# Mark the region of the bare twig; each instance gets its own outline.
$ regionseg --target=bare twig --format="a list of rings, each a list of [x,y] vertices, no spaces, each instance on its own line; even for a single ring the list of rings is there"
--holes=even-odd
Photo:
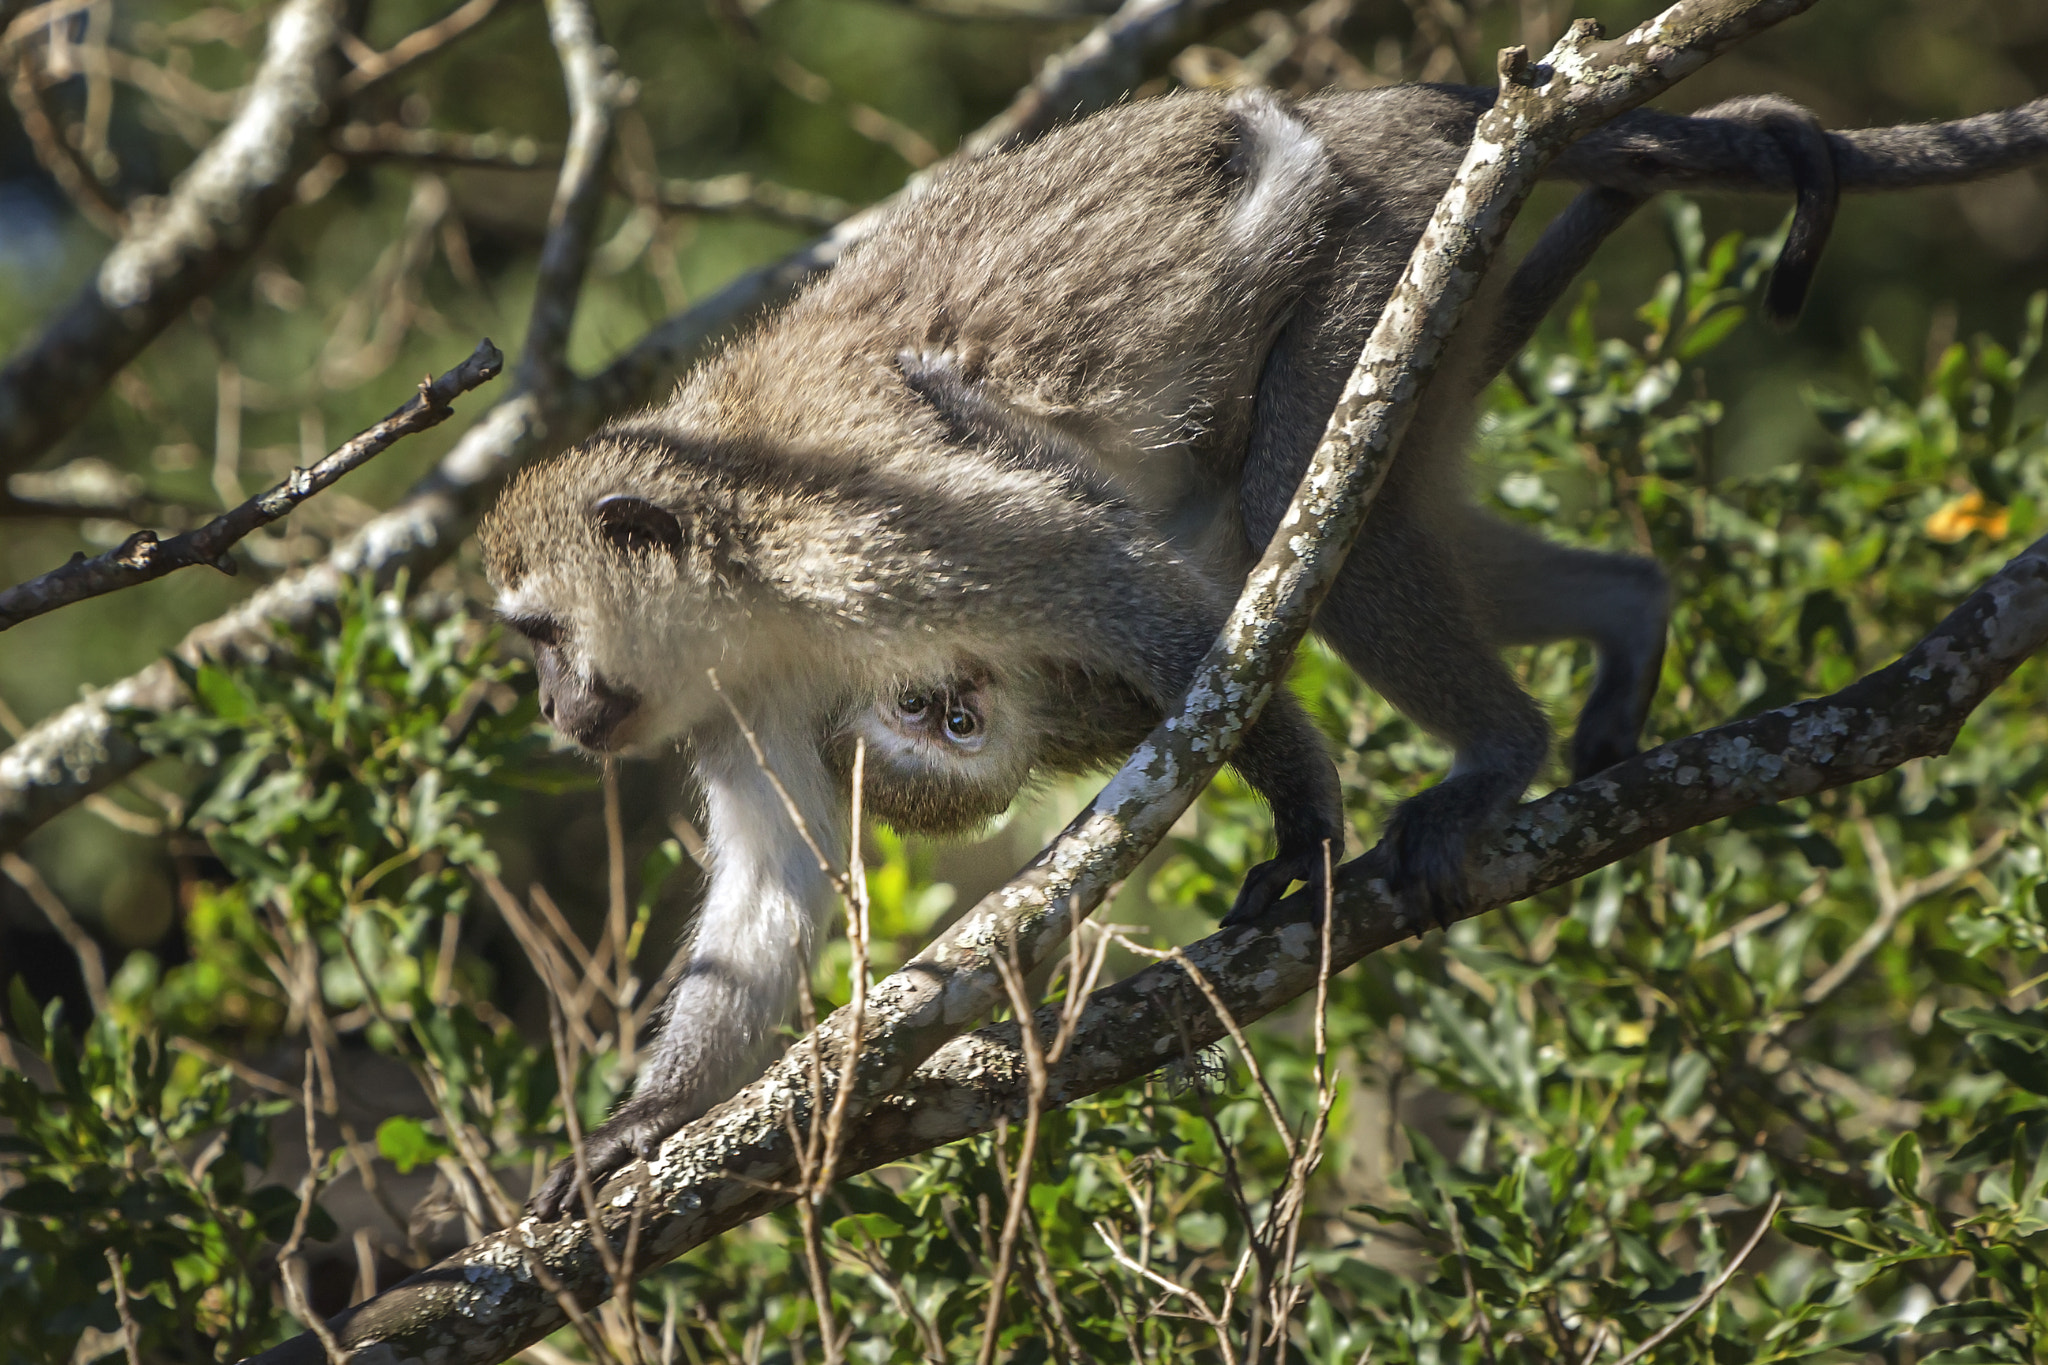
[[[396,158],[445,165],[519,170],[552,168],[560,163],[561,152],[524,135],[510,136],[494,131],[466,134],[386,122],[344,124],[331,133],[331,146],[342,155],[361,159]]]
[[[1855,822],[1871,868],[1879,902],[1879,913],[1846,952],[1806,988],[1801,1001],[1809,1007],[1820,1005],[1856,972],[1869,957],[1891,934],[1901,917],[1909,909],[1977,871],[2004,846],[2010,831],[1999,830],[1979,845],[1963,863],[1898,886],[1895,882],[1888,855],[1867,816]]]
[[[108,198],[78,150],[73,147],[58,124],[57,116],[44,96],[44,82],[39,78],[38,63],[24,40],[27,34],[37,31],[30,21],[36,16],[27,14],[0,39],[0,75],[4,75],[11,100],[37,159],[74,206],[96,228],[111,237],[119,237],[127,227],[126,214]],[[70,6],[53,16],[46,22],[57,23],[70,19]]]
[[[299,1256],[319,1187],[319,1172],[326,1159],[317,1140],[316,1125],[317,1108],[313,1099],[315,1068],[309,1052],[304,1069],[302,1101],[307,1169],[300,1186],[298,1206],[289,1236],[279,1248],[275,1257],[290,1312],[316,1336],[330,1365],[347,1365],[348,1357],[329,1328],[313,1312],[306,1296],[304,1263]]]
[[[1020,1228],[1029,1213],[1029,1193],[1044,1106],[1047,1070],[1045,1054],[1031,1003],[1026,993],[1023,975],[1010,955],[1000,953],[993,958],[1020,1029],[1027,1080],[1026,1105],[1017,1165],[1010,1186],[989,1288],[977,1365],[993,1365],[1003,1313],[1004,1299]]]
[[[663,208],[700,213],[748,212],[802,226],[828,229],[852,215],[857,206],[833,196],[786,186],[743,173],[738,173],[703,179],[663,179],[655,185],[655,201]]]
[[[15,853],[0,854],[0,871],[15,883],[48,920],[77,958],[88,999],[96,1015],[104,1015],[111,1009],[104,961],[98,945],[78,922],[33,865]]]
[[[272,21],[267,47],[238,115],[194,162],[156,212],[133,224],[108,255],[96,276],[27,348],[0,370],[0,473],[23,469],[79,420],[113,376],[186,308],[245,260],[293,193],[297,176],[316,154],[333,78],[331,55],[344,0],[287,0]]]
[[[1775,1191],[1746,1242],[1722,1270],[1684,1310],[1620,1360],[1615,1365],[1634,1365],[1669,1338],[1725,1288],[1761,1241],[1782,1205],[1784,1197],[1782,1191]]]
[[[207,564],[230,574],[236,571],[228,549],[255,530],[282,518],[295,507],[406,436],[435,426],[453,414],[452,399],[495,377],[502,370],[503,356],[486,338],[466,360],[437,379],[423,381],[415,398],[311,467],[296,470],[289,478],[194,530],[161,541],[150,531],[137,531],[116,548],[89,559],[80,553],[64,566],[0,592],[0,630],[73,603],[157,579],[180,568]]]
[[[435,53],[491,16],[497,9],[499,0],[467,0],[441,19],[411,33],[384,52],[371,54],[358,62],[338,83],[339,93],[345,97],[354,95]]]

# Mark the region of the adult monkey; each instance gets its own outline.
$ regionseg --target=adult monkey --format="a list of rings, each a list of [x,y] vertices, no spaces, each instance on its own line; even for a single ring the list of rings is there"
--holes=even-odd
[[[1127,748],[1177,696],[1222,620],[1224,603],[1276,521],[1364,340],[1492,94],[1402,87],[1291,104],[1264,93],[1173,98],[1125,107],[946,176],[778,317],[690,376],[667,407],[625,421],[517,482],[484,527],[487,560],[507,619],[534,641],[549,716],[587,747],[606,751],[692,738],[706,790],[713,880],[638,1093],[589,1140],[589,1169],[599,1181],[751,1076],[806,970],[845,821],[831,753],[849,729],[892,723],[915,742],[933,696],[964,704],[984,742],[969,764],[912,750],[911,774],[959,778],[975,801],[1004,802],[1035,766],[1071,766]],[[1794,303],[1840,188],[1879,188],[1984,175],[2043,153],[2042,106],[1938,127],[1822,135],[1793,107],[1768,101],[1707,119],[1633,113],[1566,152],[1555,172],[1593,185],[1455,343],[1423,400],[1355,552],[1315,625],[1390,700],[1458,748],[1451,777],[1396,811],[1387,839],[1388,876],[1426,914],[1454,908],[1465,839],[1524,788],[1547,748],[1548,726],[1497,656],[1514,639],[1590,636],[1602,667],[1574,744],[1575,769],[1589,772],[1633,750],[1663,644],[1663,579],[1646,561],[1560,549],[1479,515],[1463,498],[1462,453],[1475,394],[1627,207],[1661,186],[1799,189],[1805,213],[1778,302]],[[1239,749],[1238,767],[1274,803],[1280,855],[1249,880],[1234,914],[1255,914],[1342,840],[1334,777],[1313,732],[1283,691]],[[914,829],[956,824],[961,805],[934,786],[890,813]],[[535,1199],[543,1216],[564,1209],[576,1174],[565,1164]]]

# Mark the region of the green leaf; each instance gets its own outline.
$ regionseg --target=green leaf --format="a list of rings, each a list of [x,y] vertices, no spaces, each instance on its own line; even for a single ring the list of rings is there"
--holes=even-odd
[[[1886,1157],[1886,1179],[1893,1191],[1909,1201],[1923,1203],[1918,1191],[1922,1167],[1922,1151],[1917,1133],[1908,1130],[1895,1139]]]
[[[2048,1024],[2038,1012],[2017,1013],[2004,1011],[1959,1008],[1941,1011],[1941,1019],[1951,1027],[1966,1033],[1981,1033],[2004,1038],[2029,1048],[2037,1048],[2048,1044]]]
[[[200,701],[212,715],[223,721],[238,725],[248,720],[258,710],[256,700],[228,670],[212,666],[202,666],[195,673],[192,686]]]
[[[23,976],[18,974],[11,977],[9,983],[10,1011],[16,1031],[30,1050],[38,1055],[47,1056],[47,1035],[43,1014],[29,991]]]
[[[877,1213],[867,1213],[843,1217],[833,1222],[830,1229],[834,1236],[848,1242],[858,1242],[864,1237],[878,1243],[906,1235],[905,1227],[887,1216]]]
[[[1995,1036],[1981,1034],[1972,1036],[1971,1042],[1990,1064],[2015,1084],[2037,1095],[2048,1096],[2048,1058]]]
[[[407,1173],[421,1165],[429,1163],[450,1152],[451,1148],[443,1141],[429,1132],[419,1120],[395,1115],[381,1122],[376,1131],[376,1143],[379,1153],[392,1162],[401,1173]]]
[[[1913,1326],[1916,1333],[1943,1331],[1962,1333],[2025,1328],[2029,1321],[2028,1315],[2013,1307],[1985,1298],[1937,1307],[1923,1316]]]

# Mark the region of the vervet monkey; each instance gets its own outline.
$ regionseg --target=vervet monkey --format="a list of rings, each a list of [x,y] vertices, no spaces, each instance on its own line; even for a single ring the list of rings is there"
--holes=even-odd
[[[1034,770],[1081,767],[1123,751],[1177,700],[1292,494],[1343,383],[1492,92],[1417,85],[1291,102],[1263,92],[1179,96],[1125,106],[943,175],[790,306],[688,376],[666,406],[628,418],[516,480],[482,528],[486,562],[506,620],[533,642],[546,715],[583,746],[606,753],[691,740],[705,792],[711,883],[635,1095],[587,1141],[588,1168],[599,1182],[754,1075],[804,978],[830,893],[817,856],[844,861],[851,743],[869,745],[868,807],[912,831],[967,828],[1001,809]],[[1458,905],[1466,839],[1524,789],[1548,750],[1547,722],[1498,657],[1505,643],[1583,637],[1596,643],[1600,671],[1572,745],[1575,774],[1633,753],[1664,645],[1665,582],[1649,561],[1557,547],[1469,506],[1462,454],[1476,393],[1626,210],[1662,186],[1797,189],[1805,225],[1786,291],[1795,303],[1838,189],[1958,180],[2041,155],[2039,109],[1931,128],[1822,135],[1792,106],[1763,101],[1716,120],[1637,112],[1577,144],[1555,170],[1591,185],[1511,280],[1494,280],[1429,387],[1360,539],[1314,626],[1389,701],[1456,748],[1452,774],[1393,813],[1383,848],[1389,880],[1425,916]],[[1281,688],[1235,754],[1235,766],[1273,806],[1278,856],[1251,876],[1232,915],[1252,916],[1343,848],[1343,821],[1332,763],[1298,703]],[[543,1218],[567,1208],[576,1172],[565,1162],[534,1199]]]

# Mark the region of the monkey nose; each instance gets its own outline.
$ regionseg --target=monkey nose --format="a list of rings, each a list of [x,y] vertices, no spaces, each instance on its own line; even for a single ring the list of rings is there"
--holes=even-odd
[[[640,703],[639,696],[629,689],[612,685],[600,676],[594,675],[585,683],[561,690],[543,701],[543,714],[559,729],[587,749],[604,753],[617,747],[617,733],[626,720],[634,714]]]

